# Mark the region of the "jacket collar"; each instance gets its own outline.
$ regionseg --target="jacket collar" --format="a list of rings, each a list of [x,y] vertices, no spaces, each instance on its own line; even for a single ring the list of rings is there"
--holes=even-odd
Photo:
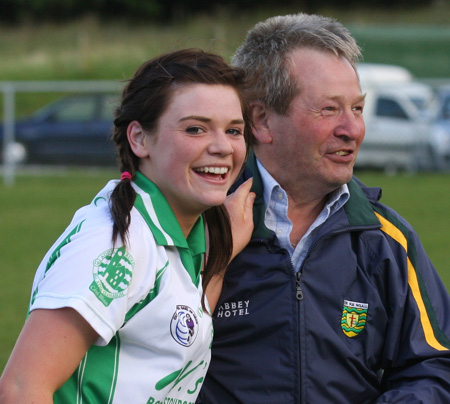
[[[380,223],[374,212],[372,204],[378,201],[381,196],[381,188],[370,188],[365,186],[357,177],[354,176],[347,185],[350,193],[350,198],[344,206],[344,210],[347,220],[344,226],[380,226]],[[256,163],[256,158],[252,152],[246,168],[243,174],[234,187],[235,188],[250,177],[253,177],[252,191],[256,193],[256,197],[253,208],[254,222],[255,226],[253,234],[253,238],[270,238],[274,237],[273,233],[265,226],[264,221],[266,207],[264,202],[263,191],[263,182]]]

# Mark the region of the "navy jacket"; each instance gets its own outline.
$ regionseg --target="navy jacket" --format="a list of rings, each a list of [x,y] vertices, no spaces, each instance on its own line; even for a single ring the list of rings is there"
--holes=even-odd
[[[264,206],[261,178],[255,170],[253,189],[257,194],[254,209],[255,230],[249,245],[232,262],[226,274],[223,291],[214,314],[215,335],[212,350],[212,361],[197,404],[371,404],[392,403],[423,404],[450,403],[450,297],[428,258],[415,232],[407,222],[391,209],[378,202],[381,192],[379,188],[367,188],[354,177],[349,184],[350,200],[323,224],[300,270],[296,273],[287,251],[279,247],[275,235],[264,226]],[[252,175],[247,169],[242,180]]]

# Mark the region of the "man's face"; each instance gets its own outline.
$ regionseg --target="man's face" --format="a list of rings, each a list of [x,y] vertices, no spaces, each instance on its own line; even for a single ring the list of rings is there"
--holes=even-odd
[[[267,113],[267,125],[272,143],[258,147],[257,155],[263,164],[280,184],[290,193],[295,189],[323,196],[351,179],[357,154],[365,133],[365,127],[362,115],[364,100],[356,73],[348,61],[333,54],[310,49],[301,49],[293,51],[291,73],[300,85],[300,94],[293,99],[287,115],[279,115],[270,110]]]

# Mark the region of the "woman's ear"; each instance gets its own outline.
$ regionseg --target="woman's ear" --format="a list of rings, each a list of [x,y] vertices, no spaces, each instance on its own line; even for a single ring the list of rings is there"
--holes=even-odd
[[[146,146],[146,135],[141,125],[138,121],[133,121],[128,125],[127,132],[127,136],[131,149],[136,156],[140,158],[144,158],[149,156],[149,152]]]
[[[256,101],[251,104],[250,109],[251,107],[252,129],[253,133],[258,142],[264,144],[271,143],[273,138],[271,132],[270,127],[269,116],[267,108],[262,102]]]

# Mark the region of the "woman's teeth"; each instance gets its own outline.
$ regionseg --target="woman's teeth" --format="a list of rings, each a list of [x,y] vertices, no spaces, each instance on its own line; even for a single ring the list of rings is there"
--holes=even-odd
[[[224,167],[201,167],[203,168],[199,168],[195,169],[195,171],[200,172],[216,174],[224,174],[228,172],[228,168]]]

